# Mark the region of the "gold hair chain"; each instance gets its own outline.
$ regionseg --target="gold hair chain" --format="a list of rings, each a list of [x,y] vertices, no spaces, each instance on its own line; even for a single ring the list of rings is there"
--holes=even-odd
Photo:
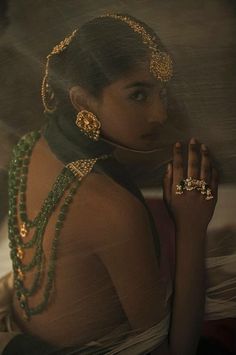
[[[154,36],[152,37],[141,25],[137,23],[133,20],[126,16],[119,15],[113,14],[105,14],[100,17],[108,17],[116,19],[124,22],[137,33],[142,36],[142,42],[147,45],[150,50],[151,50],[150,71],[158,80],[165,82],[169,81],[173,75],[173,63],[171,58],[169,54],[158,49],[158,45],[156,41],[156,37]]]
[[[54,93],[48,82],[49,68],[49,64],[50,58],[54,55],[60,54],[62,52],[67,48],[78,31],[78,29],[77,29],[73,31],[71,35],[67,37],[54,47],[50,54],[47,55],[47,60],[45,70],[45,74],[42,83],[41,91],[41,95],[44,107],[46,112],[51,112],[51,113],[55,111],[56,107],[54,104]],[[51,105],[50,107],[50,103],[51,101]]]

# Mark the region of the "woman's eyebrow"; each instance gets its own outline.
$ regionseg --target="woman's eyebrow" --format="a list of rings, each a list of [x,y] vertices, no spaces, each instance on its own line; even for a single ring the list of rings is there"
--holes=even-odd
[[[135,87],[144,87],[151,88],[155,86],[153,83],[146,81],[137,81],[132,83],[131,83],[125,86],[125,89],[127,89]]]

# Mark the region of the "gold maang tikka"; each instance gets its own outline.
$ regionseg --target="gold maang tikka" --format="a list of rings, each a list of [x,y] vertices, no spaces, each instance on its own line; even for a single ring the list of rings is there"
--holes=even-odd
[[[56,106],[55,97],[54,93],[48,81],[49,71],[49,65],[50,59],[53,55],[57,55],[64,51],[68,46],[78,31],[78,29],[75,29],[70,36],[67,37],[57,45],[55,46],[51,52],[47,57],[45,72],[45,74],[42,82],[41,93],[42,101],[46,112],[52,113],[56,110]]]
[[[169,54],[165,52],[158,49],[158,45],[155,36],[152,37],[140,24],[131,19],[127,16],[120,15],[114,14],[108,14],[103,15],[99,17],[108,17],[125,22],[129,27],[133,29],[134,32],[138,33],[141,37],[144,44],[148,46],[151,51],[150,67],[150,71],[156,79],[161,80],[159,81],[165,82],[169,81],[173,75],[173,63],[171,58]]]

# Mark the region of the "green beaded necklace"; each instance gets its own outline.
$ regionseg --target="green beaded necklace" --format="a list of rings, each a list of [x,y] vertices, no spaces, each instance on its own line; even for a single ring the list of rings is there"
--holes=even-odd
[[[98,159],[107,159],[110,155],[103,155],[97,158],[79,160],[66,165],[58,176],[42,206],[36,217],[32,220],[29,219],[26,212],[26,193],[28,166],[30,161],[31,154],[36,143],[41,136],[40,131],[28,133],[21,139],[13,150],[13,156],[9,168],[9,198],[8,219],[10,255],[12,260],[14,276],[14,286],[16,291],[16,295],[22,309],[24,318],[28,321],[32,316],[43,312],[49,303],[52,292],[55,274],[55,270],[57,255],[57,251],[60,234],[70,205],[83,177],[87,175],[93,168]],[[66,196],[58,214],[47,270],[45,268],[45,260],[43,248],[43,236],[50,217],[66,191]],[[42,277],[46,272],[46,281],[42,300],[36,307],[30,307],[29,298],[35,294],[40,289]],[[32,284],[30,288],[26,288],[24,284],[25,273],[34,270],[34,276]],[[23,262],[25,250],[30,248],[35,248],[34,256],[28,264]],[[34,229],[33,235],[30,241],[25,242],[24,239],[27,235],[30,229]],[[20,222],[18,224],[17,212],[19,210]]]

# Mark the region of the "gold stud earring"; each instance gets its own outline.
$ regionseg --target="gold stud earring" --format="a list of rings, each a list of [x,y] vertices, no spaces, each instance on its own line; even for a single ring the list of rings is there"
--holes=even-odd
[[[91,139],[97,141],[99,138],[101,124],[97,117],[91,112],[86,110],[82,110],[78,114],[77,113],[76,124],[84,134],[85,134]]]

